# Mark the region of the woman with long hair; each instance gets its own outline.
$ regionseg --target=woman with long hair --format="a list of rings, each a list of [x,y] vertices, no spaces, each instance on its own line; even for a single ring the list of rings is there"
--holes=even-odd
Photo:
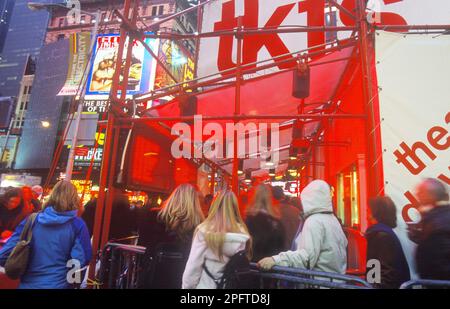
[[[73,184],[67,181],[60,181],[55,185],[43,211],[37,214],[32,230],[32,239],[30,245],[31,253],[26,272],[20,279],[20,288],[37,289],[47,289],[69,288],[78,281],[69,282],[68,271],[78,270],[87,265],[92,257],[92,250],[87,227],[83,220],[77,216],[80,201],[76,189]],[[0,251],[0,265],[4,266],[8,257],[20,239],[21,234],[27,220],[23,220],[15,230],[14,233],[6,244]],[[72,265],[72,269],[67,266]]]
[[[272,197],[272,191],[269,185],[262,184],[257,187],[255,193],[248,209],[247,208],[246,223],[253,240],[253,260],[256,261],[266,256],[271,256],[283,251],[285,243],[285,232],[281,223],[278,209],[274,208]]]
[[[182,287],[185,289],[217,288],[216,282],[220,277],[226,265],[232,256],[244,250],[247,250],[247,255],[251,256],[251,240],[246,226],[239,213],[238,201],[235,195],[232,191],[224,191],[218,193],[213,201],[207,218],[196,230],[190,254],[183,276],[183,282]]]
[[[198,193],[196,189],[191,184],[182,184],[175,189],[169,197],[162,205],[161,207],[149,209],[146,215],[139,227],[139,244],[149,248],[156,247],[157,244],[163,242],[177,241],[190,243],[194,232],[196,228],[204,219],[200,204]]]
[[[146,270],[140,282],[140,287],[145,288],[181,288],[181,278],[189,253],[194,232],[197,227],[204,219],[200,204],[198,192],[195,187],[189,184],[182,184],[176,188],[165,202],[158,208],[151,208],[140,214],[144,217],[138,220],[139,224],[138,230],[139,236],[138,244],[147,248],[146,252],[147,260],[153,260],[152,264],[145,266]],[[165,261],[162,257],[170,253],[179,257],[171,262]]]

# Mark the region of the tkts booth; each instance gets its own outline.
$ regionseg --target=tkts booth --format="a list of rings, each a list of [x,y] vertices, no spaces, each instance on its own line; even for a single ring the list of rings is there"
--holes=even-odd
[[[155,35],[147,34],[165,20],[152,24],[149,29],[136,29],[137,10],[133,9],[135,1],[126,0],[124,13],[115,12],[122,21],[121,42],[129,35],[144,41],[145,36],[176,40],[193,39],[197,41],[197,78],[192,81],[176,83],[149,93],[135,95],[132,100],[125,98],[126,73],[121,80],[116,75],[110,95],[111,105],[109,114],[94,238],[94,249],[100,249],[107,241],[111,208],[111,197],[117,187],[129,187],[140,190],[163,189],[168,192],[182,182],[202,183],[214,190],[218,178],[238,193],[257,179],[283,178],[296,184],[300,190],[313,179],[325,179],[333,188],[336,213],[347,229],[349,237],[349,267],[361,271],[365,270],[364,245],[360,234],[368,227],[367,199],[385,193],[393,198],[398,208],[398,233],[407,252],[413,249],[405,234],[405,223],[419,219],[411,189],[424,177],[436,177],[450,184],[448,165],[450,139],[448,134],[449,108],[450,37],[446,35],[450,29],[450,4],[445,0],[426,1],[414,0],[373,1],[355,0],[336,1],[312,0],[253,0],[207,1],[169,18],[196,11],[199,17],[199,34],[176,34],[159,32]],[[140,106],[172,94],[173,101],[144,110]],[[121,44],[118,57],[130,58],[131,49]],[[116,71],[128,72],[129,61],[117,64]]]

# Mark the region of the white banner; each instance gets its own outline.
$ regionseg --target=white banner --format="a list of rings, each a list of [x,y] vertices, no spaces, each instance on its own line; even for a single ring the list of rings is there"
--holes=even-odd
[[[421,218],[416,208],[417,202],[413,196],[415,186],[424,178],[437,178],[450,185],[449,159],[450,155],[450,136],[449,132],[450,114],[450,36],[433,34],[427,35],[420,34],[404,35],[386,32],[378,32],[376,36],[376,52],[378,83],[380,88],[379,96],[385,189],[386,194],[392,198],[398,207],[398,231],[409,257],[413,256],[411,243],[407,240],[405,229],[405,222],[415,222]]]
[[[237,27],[237,17],[242,16],[242,26],[247,29],[295,26],[353,26],[355,21],[335,8],[326,8],[326,0],[216,0],[204,6],[202,33],[233,29]],[[378,14],[370,15],[369,19],[379,23],[378,19],[384,24],[450,24],[450,0],[369,0],[369,9]],[[243,64],[265,60],[288,53],[300,51],[312,46],[317,46],[335,38],[334,33],[312,32],[308,34],[304,33],[272,34],[247,37],[243,38]],[[236,65],[237,43],[233,36],[224,36],[222,37],[205,38],[201,40],[198,70],[198,76],[201,77],[217,73],[232,68]],[[336,0],[349,11],[354,11],[355,0]],[[350,32],[340,32],[338,38],[344,39],[349,37]]]

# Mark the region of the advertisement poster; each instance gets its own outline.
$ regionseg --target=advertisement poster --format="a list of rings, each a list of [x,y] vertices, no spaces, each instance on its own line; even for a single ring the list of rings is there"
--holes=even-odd
[[[111,89],[119,45],[120,36],[117,34],[103,34],[98,36],[94,48],[95,52],[93,55],[92,65],[89,72],[86,93],[89,99],[94,98],[88,96],[95,96],[95,99],[107,98]],[[153,87],[156,68],[156,61],[140,42],[135,40],[133,43],[131,66],[130,67],[127,95],[133,95],[141,93],[149,92]],[[158,54],[158,40],[154,39],[146,39],[145,41],[155,53]],[[122,61],[125,62],[125,53]],[[127,49],[128,43],[125,46],[125,50]]]
[[[77,94],[79,88],[82,82],[85,69],[88,64],[91,41],[91,34],[87,32],[71,34],[69,40],[69,54],[68,71],[66,81],[63,87],[58,94],[58,96],[73,96]]]
[[[376,36],[376,55],[379,92],[379,99],[385,187],[385,193],[392,198],[398,209],[397,219],[400,239],[409,247],[406,232],[406,224],[420,221],[420,215],[417,209],[418,203],[414,195],[416,186],[425,178],[436,178],[450,186],[450,169],[449,165],[450,149],[450,107],[449,103],[450,93],[450,77],[448,73],[450,69],[450,37],[446,35],[436,36],[437,35],[413,34],[405,35],[379,31]]]
[[[171,40],[161,40],[158,58],[165,66],[171,70],[171,74],[176,78],[178,82],[182,82],[194,79],[194,62],[191,56],[175,42]],[[158,64],[156,72],[155,85],[155,89],[166,87],[175,83],[173,80],[162,67]]]

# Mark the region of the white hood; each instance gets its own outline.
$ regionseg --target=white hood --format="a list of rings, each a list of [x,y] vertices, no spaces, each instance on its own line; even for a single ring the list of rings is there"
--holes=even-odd
[[[315,213],[330,211],[331,213],[333,210],[331,196],[330,186],[326,182],[322,180],[314,180],[304,188],[302,192],[300,197],[302,204],[305,216],[308,216]]]
[[[245,244],[246,244],[250,237],[248,235],[239,233],[227,233],[225,236],[225,241],[223,247],[223,251],[224,255],[230,257],[242,250],[242,246],[243,247],[245,248]]]

